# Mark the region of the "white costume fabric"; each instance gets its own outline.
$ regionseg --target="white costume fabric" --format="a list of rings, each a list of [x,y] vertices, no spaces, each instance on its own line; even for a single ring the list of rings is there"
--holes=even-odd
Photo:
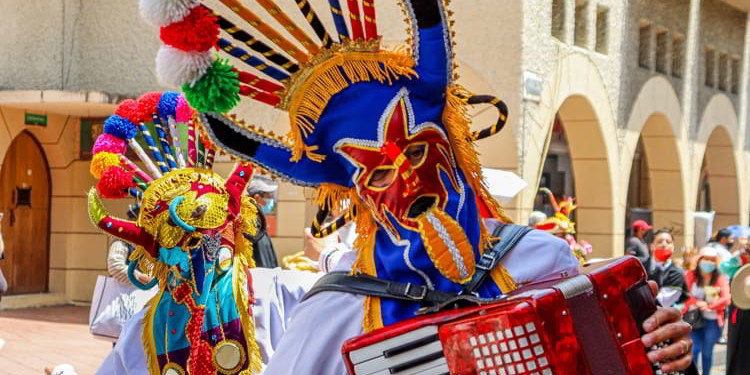
[[[343,343],[347,340],[363,333],[364,297],[345,293],[333,292],[322,292],[301,303],[293,313],[290,324],[280,343],[275,348],[275,354],[266,370],[266,374],[310,374],[343,375],[347,374],[340,350]],[[532,230],[502,259],[502,264],[509,272],[518,285],[577,275],[579,263],[571,251],[567,242],[543,231]],[[485,225],[491,233],[500,222],[486,219]],[[335,270],[351,269],[352,264],[342,261]]]
[[[314,284],[322,274],[318,274],[307,272],[283,270],[279,268],[272,269],[260,268],[251,269],[255,301],[253,305],[253,318],[255,322],[256,336],[256,341],[259,345],[264,364],[268,363],[287,328],[291,312],[297,305],[302,297]],[[96,374],[101,375],[148,375],[146,360],[141,338],[141,327],[146,309],[143,309],[125,323],[119,339],[114,349],[101,365]]]

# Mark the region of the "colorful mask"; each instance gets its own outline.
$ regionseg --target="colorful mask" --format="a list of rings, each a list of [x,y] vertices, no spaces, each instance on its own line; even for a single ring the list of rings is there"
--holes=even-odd
[[[97,188],[89,191],[89,211],[92,222],[103,231],[133,244],[137,248],[130,258],[129,279],[138,287],[146,289],[159,285],[159,293],[150,301],[143,321],[142,334],[150,374],[231,374],[260,369],[261,359],[255,339],[250,301],[253,295],[250,268],[254,266],[251,245],[243,234],[255,235],[257,210],[251,198],[242,196],[253,171],[249,164],[238,165],[227,181],[210,170],[214,152],[210,143],[201,142],[192,120],[192,111],[182,96],[174,93],[150,93],[136,101],[126,100],[105,123],[104,132],[96,141],[92,172],[100,178]],[[140,197],[140,212],[137,223],[113,218],[103,206],[99,195],[116,198],[128,194]],[[124,146],[127,142],[140,158],[151,174],[143,171],[127,158]],[[134,277],[135,269],[150,274],[154,280],[145,286]],[[154,159],[149,158],[135,137],[139,131]],[[149,129],[157,136],[155,141]]]
[[[166,83],[182,86],[188,100],[199,111],[202,124],[213,143],[231,155],[256,164],[285,181],[318,190],[317,202],[324,210],[343,211],[356,222],[358,238],[354,245],[360,250],[354,271],[384,278],[415,283],[446,291],[457,291],[474,276],[477,257],[491,244],[490,235],[482,226],[481,217],[507,220],[498,205],[490,196],[484,184],[473,140],[498,132],[507,119],[507,107],[494,97],[473,95],[453,82],[456,77],[450,21],[442,0],[402,0],[410,29],[406,47],[388,51],[381,48],[373,2],[364,2],[348,1],[352,27],[347,26],[338,0],[329,1],[338,39],[328,33],[311,5],[299,8],[323,45],[317,44],[272,1],[255,1],[283,26],[285,33],[280,33],[237,0],[220,0],[252,27],[232,23],[218,11],[199,6],[196,17],[162,26],[162,47],[157,58],[157,70]],[[262,131],[229,114],[241,95],[266,103],[288,112],[291,130],[286,139]],[[365,325],[368,330],[413,316],[419,306],[367,297]],[[498,123],[482,131],[472,133],[467,112],[469,104],[492,103],[501,112]],[[256,70],[251,73],[193,47],[178,41],[191,40],[196,31],[220,47],[225,54],[238,58]],[[501,266],[478,294],[489,297],[513,290],[516,284]],[[287,32],[306,48],[304,52],[286,38]],[[270,45],[258,41],[252,34],[262,34],[274,44]],[[262,53],[271,63],[258,60],[255,53]],[[219,35],[219,27],[229,36]]]

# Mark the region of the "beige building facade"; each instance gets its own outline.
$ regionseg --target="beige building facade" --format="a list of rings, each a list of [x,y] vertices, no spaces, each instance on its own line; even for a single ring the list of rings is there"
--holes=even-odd
[[[555,176],[563,193],[576,195],[579,238],[592,242],[596,256],[621,256],[633,207],[648,211],[655,226],[675,228],[680,245],[693,245],[693,212],[715,211],[715,228],[732,224],[747,224],[750,219],[750,135],[747,131],[750,60],[750,1],[740,0],[513,0],[453,0],[460,83],[476,93],[497,95],[510,107],[510,121],[502,133],[479,143],[483,165],[515,172],[530,185],[504,207],[519,224],[525,222],[538,200],[537,187]],[[86,123],[108,116],[119,101],[153,90],[162,90],[154,75],[154,57],[159,46],[158,31],[140,19],[136,2],[9,0],[0,4],[0,163],[21,133],[36,139],[47,165],[50,182],[49,248],[37,251],[48,258],[47,269],[34,269],[27,272],[47,273],[47,293],[75,303],[90,301],[96,276],[105,273],[107,239],[88,222],[84,195],[95,182],[88,172],[88,161],[82,151]],[[278,196],[277,228],[273,243],[281,256],[302,250],[302,232],[315,213],[308,191],[282,183]],[[396,1],[377,1],[378,15],[385,43],[405,40],[405,25]],[[281,112],[244,102],[238,112],[250,122],[282,133],[288,128]],[[491,108],[474,108],[476,128],[496,121]],[[330,25],[326,0],[313,0],[312,4]],[[47,115],[46,126],[28,125],[28,114]],[[111,201],[107,206],[124,213],[127,202]],[[296,4],[290,0],[278,1],[294,15]],[[8,232],[8,207],[0,207],[6,213],[2,228]],[[218,168],[227,172],[232,164],[225,159]]]

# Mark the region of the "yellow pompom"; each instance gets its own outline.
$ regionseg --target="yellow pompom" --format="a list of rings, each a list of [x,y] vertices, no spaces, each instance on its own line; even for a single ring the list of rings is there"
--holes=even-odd
[[[93,156],[90,166],[90,172],[95,178],[99,179],[104,172],[108,169],[113,166],[120,166],[120,155],[115,153],[107,152],[100,152]]]

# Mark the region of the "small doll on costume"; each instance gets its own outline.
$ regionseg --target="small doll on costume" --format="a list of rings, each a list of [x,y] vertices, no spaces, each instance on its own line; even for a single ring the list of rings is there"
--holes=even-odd
[[[104,133],[95,141],[91,172],[99,180],[88,196],[89,213],[92,223],[105,233],[132,244],[135,248],[128,258],[127,277],[132,284],[144,290],[157,286],[159,291],[146,307],[125,324],[116,348],[100,368],[98,374],[204,375],[260,373],[273,352],[273,344],[285,325],[284,308],[290,309],[316,279],[293,276],[294,280],[276,270],[255,271],[250,238],[257,232],[257,206],[244,193],[254,169],[247,163],[238,164],[226,180],[211,170],[216,151],[201,135],[193,117],[194,112],[181,94],[171,92],[146,94],[137,100],[125,100],[105,122]],[[128,196],[138,197],[141,208],[135,220],[119,220],[107,211],[100,197],[118,199]],[[139,158],[145,170],[128,158],[126,150],[129,146]],[[147,148],[142,147],[137,138],[138,133]]]

